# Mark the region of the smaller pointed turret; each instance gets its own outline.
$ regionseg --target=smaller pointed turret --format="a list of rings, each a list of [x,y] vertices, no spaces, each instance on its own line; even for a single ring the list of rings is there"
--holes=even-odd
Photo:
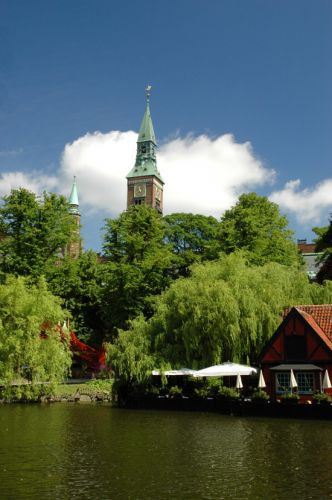
[[[69,199],[70,209],[70,213],[77,214],[79,214],[79,205],[77,189],[76,180],[76,176],[74,176],[74,178],[71,193]]]
[[[80,219],[79,204],[77,188],[76,180],[76,176],[74,176],[72,188],[70,196],[68,200],[70,205],[69,209],[69,213],[73,216],[76,227],[75,228],[72,240],[67,247],[67,251],[68,255],[75,259],[78,258],[81,252],[80,224]]]

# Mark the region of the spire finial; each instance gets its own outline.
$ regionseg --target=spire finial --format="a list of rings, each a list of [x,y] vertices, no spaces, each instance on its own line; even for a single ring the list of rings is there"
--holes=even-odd
[[[151,85],[147,85],[146,90],[145,88],[146,92],[146,97],[147,103],[149,103],[151,92],[152,87]]]

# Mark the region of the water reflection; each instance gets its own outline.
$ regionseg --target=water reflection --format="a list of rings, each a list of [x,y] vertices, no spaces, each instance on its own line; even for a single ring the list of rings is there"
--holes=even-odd
[[[196,498],[207,499],[272,499],[289,498],[328,498],[332,496],[332,474],[329,465],[332,449],[332,422],[249,419],[207,414],[115,410],[107,406],[56,404],[41,406],[8,405],[0,407],[0,498],[9,499],[33,498],[76,499],[178,499]]]

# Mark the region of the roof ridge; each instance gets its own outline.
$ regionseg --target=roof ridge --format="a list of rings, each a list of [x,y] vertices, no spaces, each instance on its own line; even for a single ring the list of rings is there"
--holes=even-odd
[[[293,307],[297,308],[302,307],[332,307],[332,304],[302,304],[298,305],[290,306],[288,307]]]

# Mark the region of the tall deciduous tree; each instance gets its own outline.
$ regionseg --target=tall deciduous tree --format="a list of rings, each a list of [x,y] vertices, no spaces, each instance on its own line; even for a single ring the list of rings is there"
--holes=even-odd
[[[115,345],[113,349],[132,349],[130,338],[137,347],[136,339],[140,339],[139,344],[142,348],[144,356],[153,355],[157,366],[168,363],[174,368],[184,366],[192,368],[201,368],[228,360],[255,363],[262,347],[271,336],[280,322],[283,307],[301,303],[321,303],[332,301],[332,286],[323,287],[309,283],[307,276],[296,268],[273,263],[269,263],[262,266],[248,265],[247,260],[240,254],[235,253],[224,257],[217,261],[194,265],[192,272],[192,277],[176,280],[156,301],[155,314],[147,321],[142,316],[133,321],[128,332],[120,332],[124,342]],[[130,354],[121,353],[120,359]]]
[[[53,194],[44,193],[40,199],[33,193],[23,188],[12,190],[11,195],[3,197],[3,203],[0,209],[0,268],[3,273],[11,273],[17,275],[30,275],[37,276],[44,273],[47,265],[54,263],[58,257],[59,251],[67,245],[71,238],[75,236],[73,219],[69,213],[69,205],[64,197]]]
[[[101,344],[103,340],[104,326],[102,319],[103,313],[102,314],[101,292],[103,284],[103,270],[104,264],[100,263],[99,256],[92,251],[89,251],[74,259],[67,257],[61,260],[61,265],[50,267],[46,276],[50,290],[56,295],[62,298],[66,309],[71,312],[72,320],[72,327],[80,339],[86,341],[94,343]]]
[[[332,280],[332,216],[331,214],[330,223],[328,227],[320,228],[315,228],[313,229],[318,236],[316,243],[316,252],[323,252],[319,259],[321,266],[319,271],[317,274],[317,280],[321,283],[325,280]]]
[[[189,275],[189,266],[196,262],[216,259],[220,250],[220,244],[218,238],[218,229],[219,223],[214,217],[188,213],[175,213],[164,217],[166,224],[166,241],[170,243],[176,256],[176,267],[175,271],[177,275],[185,276]]]
[[[301,261],[296,245],[292,240],[293,231],[288,228],[288,222],[286,217],[280,214],[278,205],[269,201],[266,197],[260,196],[255,193],[250,193],[241,195],[236,205],[230,209],[226,211],[221,220],[219,236],[220,240],[221,250],[228,254],[240,249],[246,252],[247,258],[253,263],[261,265],[270,262],[275,262],[286,265],[299,265]]]
[[[144,205],[130,207],[116,219],[107,220],[104,241],[104,253],[107,260],[103,272],[103,304],[105,317],[111,333],[116,328],[124,328],[128,319],[134,318],[142,311],[147,315],[151,314],[150,302],[152,296],[158,294],[167,287],[170,281],[170,269],[173,257],[170,248],[164,243],[165,231],[164,222],[159,214],[152,208]]]
[[[25,279],[21,277],[9,277],[5,284],[0,285],[0,378],[7,391],[10,392],[11,384],[15,381],[19,382],[23,379],[30,382],[28,388],[37,392],[41,387],[43,382],[56,383],[62,380],[68,373],[71,363],[71,356],[69,348],[69,341],[56,327],[58,322],[63,321],[65,314],[61,307],[61,300],[53,296],[48,290],[45,280],[41,277],[35,286],[27,286]]]

